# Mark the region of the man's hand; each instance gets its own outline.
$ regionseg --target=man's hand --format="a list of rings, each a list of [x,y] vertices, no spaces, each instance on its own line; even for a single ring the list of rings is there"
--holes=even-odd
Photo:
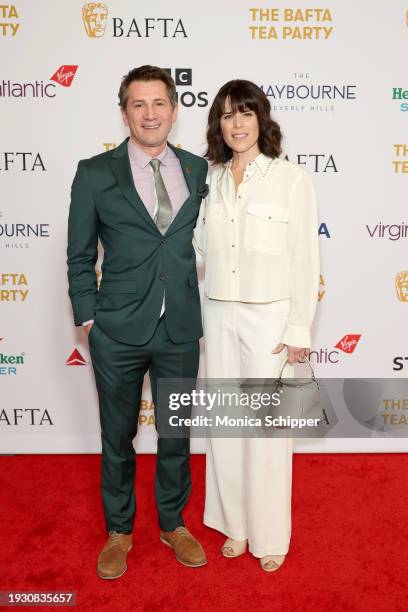
[[[303,361],[306,355],[308,357],[311,350],[307,348],[303,348],[288,346],[280,342],[275,349],[271,352],[274,354],[280,353],[285,347],[287,348],[288,358],[288,363],[291,364],[297,363]]]
[[[92,327],[94,324],[93,320],[92,322],[87,325],[83,325],[83,329],[84,329],[88,337],[90,332],[90,331]]]

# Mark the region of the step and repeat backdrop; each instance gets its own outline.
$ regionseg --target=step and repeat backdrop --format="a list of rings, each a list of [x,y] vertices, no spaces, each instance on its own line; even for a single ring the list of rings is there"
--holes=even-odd
[[[283,1],[211,0],[200,4],[185,0],[138,2],[134,0],[108,0],[104,2],[20,0],[0,4],[0,181],[0,453],[60,453],[96,452],[100,451],[98,406],[87,340],[83,330],[73,325],[66,275],[66,242],[70,187],[78,161],[115,147],[128,135],[120,116],[117,94],[122,76],[132,67],[148,63],[168,69],[176,81],[180,111],[171,141],[199,155],[205,151],[205,131],[209,105],[220,86],[234,77],[255,81],[269,97],[273,114],[284,132],[284,157],[304,167],[313,177],[319,197],[321,269],[318,310],[314,326],[312,360],[318,377],[406,378],[408,370],[408,225],[407,202],[408,164],[408,76],[406,68],[408,45],[408,0],[374,4],[366,0]],[[297,452],[331,452],[408,451],[407,440],[373,435],[359,439],[296,440]],[[149,381],[145,383],[136,447],[145,452],[155,452],[156,439]],[[406,418],[408,402],[398,396],[387,398],[398,419]],[[203,452],[204,440],[192,440],[193,451]]]

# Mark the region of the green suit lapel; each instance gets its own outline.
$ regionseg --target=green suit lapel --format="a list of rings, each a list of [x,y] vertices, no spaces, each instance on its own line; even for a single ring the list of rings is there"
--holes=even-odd
[[[135,208],[145,220],[156,232],[160,233],[154,221],[147,210],[135,187],[128,153],[128,142],[129,138],[127,138],[114,150],[110,164],[119,187],[123,195]],[[183,150],[179,149],[168,143],[170,147],[179,159],[182,170],[190,195],[185,201],[171,224],[168,231],[174,230],[182,218],[186,207],[188,206],[190,198],[196,194],[198,186],[197,181],[197,173],[195,168],[187,158]]]
[[[190,194],[185,201],[174,218],[168,230],[169,235],[178,229],[182,223],[186,212],[188,211],[192,198],[197,197],[198,183],[198,178],[197,165],[194,161],[191,164],[191,157],[186,155],[184,151],[168,143],[173,152],[175,153],[179,160],[187,186],[190,192]]]
[[[178,158],[182,169],[185,180],[191,195],[193,195],[196,191],[197,185],[196,174],[193,167],[188,162],[185,157],[184,151],[168,143],[168,145]]]
[[[110,164],[120,189],[125,198],[132,204],[150,226],[152,226],[158,233],[158,229],[146,208],[135,187],[128,153],[128,143],[129,137],[114,150]]]

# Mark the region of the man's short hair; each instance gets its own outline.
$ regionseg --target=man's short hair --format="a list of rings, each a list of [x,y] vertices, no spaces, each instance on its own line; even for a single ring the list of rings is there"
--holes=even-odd
[[[128,74],[123,77],[120,87],[118,96],[119,98],[119,104],[122,110],[125,110],[128,97],[128,88],[131,83],[135,81],[144,81],[161,80],[165,85],[169,99],[173,107],[177,104],[177,95],[174,81],[170,74],[160,67],[148,65],[145,65],[129,70]]]

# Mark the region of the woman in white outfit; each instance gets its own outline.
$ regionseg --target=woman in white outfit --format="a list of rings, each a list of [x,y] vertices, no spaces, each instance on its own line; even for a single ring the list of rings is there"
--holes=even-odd
[[[209,193],[202,205],[193,239],[198,265],[205,265],[204,320],[206,378],[275,378],[284,360],[289,359],[283,375],[293,376],[293,364],[302,360],[310,348],[310,329],[317,302],[319,275],[318,229],[315,193],[309,176],[303,168],[279,158],[282,138],[278,124],[271,119],[269,101],[261,89],[249,81],[235,80],[224,85],[217,94],[209,113],[207,136],[208,146],[207,157],[214,167],[209,177]],[[247,546],[265,571],[274,571],[282,565],[289,546],[291,529],[292,438],[210,438],[207,449],[205,524],[223,533],[228,537],[222,549],[224,556],[235,557],[245,552]]]

